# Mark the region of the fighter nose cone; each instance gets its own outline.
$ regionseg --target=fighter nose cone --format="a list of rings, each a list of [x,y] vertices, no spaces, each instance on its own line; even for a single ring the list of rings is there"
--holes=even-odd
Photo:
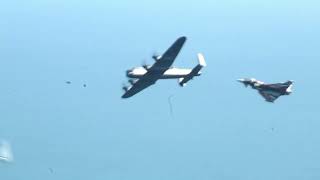
[[[246,80],[243,79],[237,79],[237,81],[242,83]]]

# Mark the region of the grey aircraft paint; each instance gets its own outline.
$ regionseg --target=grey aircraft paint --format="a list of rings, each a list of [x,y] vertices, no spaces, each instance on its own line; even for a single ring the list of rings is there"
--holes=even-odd
[[[246,78],[244,79],[238,79],[238,81],[242,83],[247,87],[249,86],[254,89],[258,91],[261,96],[268,102],[272,102],[272,103],[278,98],[281,96],[285,95],[289,95],[292,93],[292,89],[293,81],[289,81],[281,83],[267,84],[261,81],[259,81],[253,78]]]

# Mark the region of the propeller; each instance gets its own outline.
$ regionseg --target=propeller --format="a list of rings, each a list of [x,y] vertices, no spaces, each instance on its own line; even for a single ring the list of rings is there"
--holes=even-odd
[[[128,76],[131,71],[132,70],[126,70],[125,72],[127,76]]]
[[[142,64],[141,65],[144,69],[148,70],[149,67],[147,63],[146,64],[146,60],[143,60]]]
[[[135,82],[135,80],[133,79],[129,79],[128,81],[132,86]]]
[[[156,52],[155,51],[152,55],[152,59],[156,60],[155,61],[159,60],[161,56]]]
[[[127,83],[123,83],[122,85],[122,89],[126,92],[130,89],[129,88],[126,84]]]

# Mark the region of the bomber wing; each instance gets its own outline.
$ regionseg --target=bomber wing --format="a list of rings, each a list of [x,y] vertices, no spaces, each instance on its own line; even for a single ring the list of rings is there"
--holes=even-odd
[[[150,68],[150,70],[152,70],[154,69],[162,71],[162,73],[163,73],[172,66],[173,63],[183,46],[187,39],[186,37],[181,37],[177,39],[171,46]]]
[[[154,84],[158,80],[156,79],[148,79],[148,77],[143,77],[145,78],[142,78],[138,80],[134,83],[133,84],[128,90],[126,90],[125,94],[121,97],[123,98],[128,98],[136,94],[150,86]]]

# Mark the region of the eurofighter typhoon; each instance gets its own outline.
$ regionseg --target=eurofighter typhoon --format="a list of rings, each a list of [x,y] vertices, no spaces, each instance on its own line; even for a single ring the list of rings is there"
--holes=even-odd
[[[239,82],[243,83],[246,87],[251,86],[251,88],[252,88],[258,91],[261,96],[268,102],[269,102],[273,103],[275,100],[281,96],[286,95],[290,95],[292,92],[293,81],[289,81],[281,83],[269,84],[267,84],[261,81],[259,81],[253,78],[247,78],[243,79],[238,79]]]

